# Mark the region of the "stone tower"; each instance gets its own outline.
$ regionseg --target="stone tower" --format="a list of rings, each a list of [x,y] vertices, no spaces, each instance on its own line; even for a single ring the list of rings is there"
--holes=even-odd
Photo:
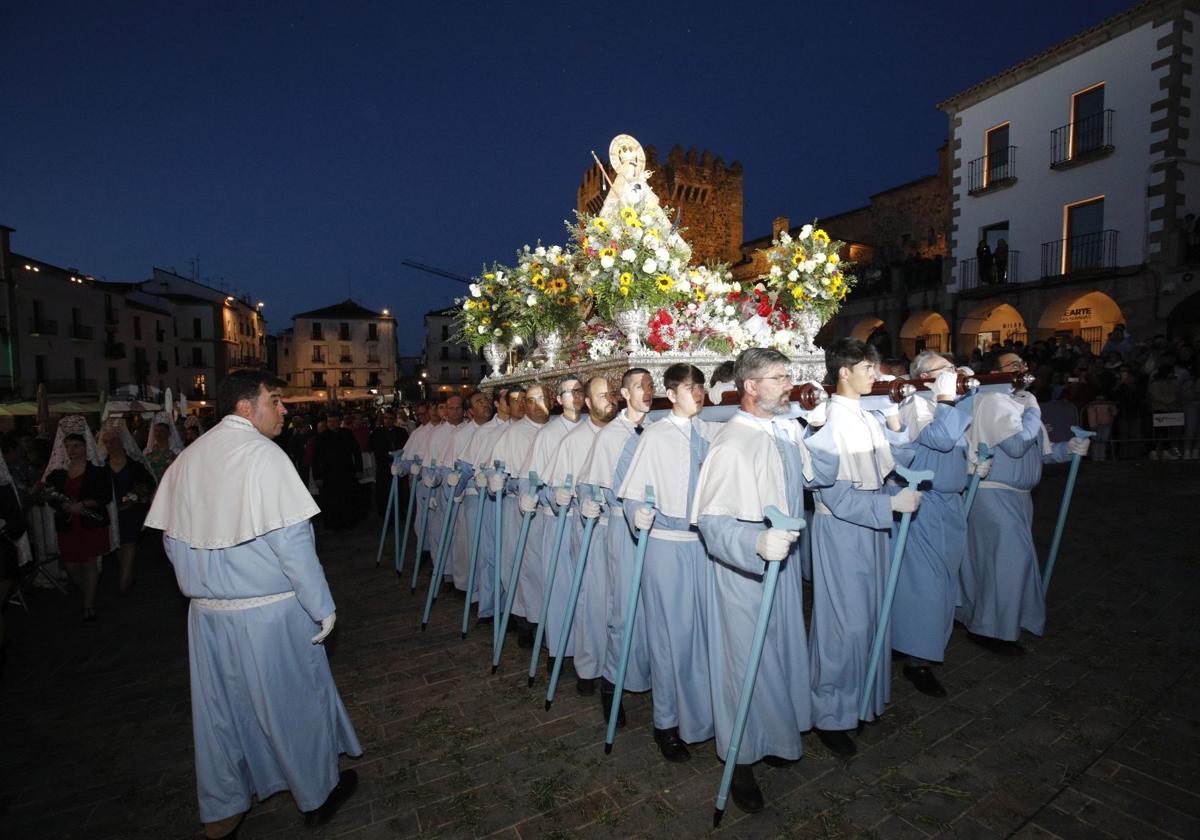
[[[663,205],[680,214],[680,226],[685,229],[684,236],[693,249],[693,261],[697,263],[714,260],[736,263],[741,257],[740,249],[743,239],[743,169],[739,161],[727,166],[720,157],[714,158],[708,150],[699,155],[694,148],[685,152],[677,144],[663,161],[659,160],[654,146],[645,147],[646,167],[652,174],[649,183]],[[577,210],[594,214],[599,211],[605,196],[605,184],[598,167],[594,166],[587,170],[577,191]]]

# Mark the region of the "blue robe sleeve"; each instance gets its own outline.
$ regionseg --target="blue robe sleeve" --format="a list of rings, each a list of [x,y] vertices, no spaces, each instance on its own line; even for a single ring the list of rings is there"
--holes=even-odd
[[[1022,430],[999,443],[998,448],[1006,455],[1015,459],[1020,459],[1029,448],[1039,443],[1042,432],[1040,411],[1036,409],[1026,408],[1022,415]]]
[[[830,511],[838,519],[864,527],[880,530],[890,530],[893,523],[890,498],[886,493],[880,492],[856,490],[849,480],[839,480],[817,491],[817,497]]]
[[[301,605],[314,621],[318,622],[334,612],[335,606],[325,577],[316,552],[312,526],[308,520],[269,532],[261,537],[277,557],[281,570],[291,583]]]
[[[1069,440],[1053,444],[1051,452],[1043,454],[1043,463],[1064,463],[1071,460],[1071,454],[1068,449]]]
[[[757,536],[769,527],[764,523],[747,522],[728,515],[701,515],[698,525],[709,554],[727,566],[760,576],[765,574],[766,562],[757,554],[756,545]]]

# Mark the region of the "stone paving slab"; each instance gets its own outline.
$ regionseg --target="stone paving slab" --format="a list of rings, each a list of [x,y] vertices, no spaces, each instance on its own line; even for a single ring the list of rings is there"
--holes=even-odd
[[[350,532],[318,534],[320,551],[338,605],[339,627],[327,645],[335,677],[366,751],[357,761],[360,791],[326,828],[307,832],[286,792],[255,806],[241,829],[241,838],[573,838],[948,837],[1200,837],[1200,552],[1196,525],[1200,502],[1200,469],[1187,463],[1084,464],[1049,599],[1046,637],[1026,637],[1027,657],[1009,660],[981,651],[956,627],[941,676],[950,696],[940,701],[918,694],[897,674],[888,712],[859,736],[860,754],[849,760],[831,756],[809,732],[803,761],[789,768],[757,770],[769,804],[761,815],[744,815],[731,802],[719,832],[711,831],[712,805],[721,770],[711,742],[692,747],[693,761],[677,766],[662,761],[652,741],[648,695],[627,697],[628,727],[619,731],[612,755],[603,754],[604,727],[596,697],[579,697],[567,667],[552,709],[546,711],[544,659],[533,689],[527,688],[528,653],[508,638],[500,671],[490,676],[490,628],[473,628],[465,642],[458,637],[463,602],[449,593],[438,599],[427,631],[419,631],[429,570],[414,597],[390,566],[373,564],[380,523],[372,517]],[[0,693],[0,837],[162,838],[203,836],[196,818],[186,648],[185,606],[164,558],[145,553],[133,592],[118,597],[110,569],[103,575],[99,622],[81,624],[76,600],[42,589],[29,594],[29,612],[8,608],[11,650]],[[1048,546],[1064,476],[1050,470],[1035,496],[1037,545]]]

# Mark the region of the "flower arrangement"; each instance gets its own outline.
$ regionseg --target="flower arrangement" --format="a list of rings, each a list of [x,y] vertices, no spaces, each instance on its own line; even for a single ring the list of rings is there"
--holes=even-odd
[[[841,262],[839,252],[846,243],[831,239],[824,230],[818,228],[814,224],[805,224],[794,239],[787,231],[782,231],[766,253],[769,264],[768,274],[760,276],[756,287],[760,294],[757,314],[768,319],[773,309],[784,314],[815,313],[823,323],[833,317],[857,279],[845,272],[852,264]]]
[[[666,308],[687,297],[690,292],[687,282],[680,283],[691,256],[691,249],[672,225],[666,209],[644,203],[640,208],[624,206],[614,218],[579,213],[576,225],[568,225],[576,252],[576,268],[584,284],[584,293],[595,299],[596,311],[606,321],[614,321],[616,312],[643,306],[653,309]]]
[[[485,267],[480,276],[474,279],[469,288],[469,295],[455,299],[460,308],[457,318],[459,341],[477,352],[492,341],[507,346],[514,337],[513,309],[516,299],[511,270],[494,262],[490,268]]]
[[[560,245],[545,247],[539,243],[535,248],[525,245],[517,254],[518,261],[513,276],[515,290],[513,312],[514,327],[518,335],[528,338],[558,330],[569,333],[581,320],[582,297],[572,277],[572,260]]]

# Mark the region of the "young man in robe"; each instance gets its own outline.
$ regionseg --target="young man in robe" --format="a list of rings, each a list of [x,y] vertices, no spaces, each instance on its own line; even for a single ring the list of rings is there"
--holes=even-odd
[[[860,402],[878,378],[879,355],[871,345],[849,338],[837,341],[826,351],[827,375],[836,385],[836,392],[829,400],[825,425],[806,441],[810,452],[820,452],[831,471],[819,471],[812,530],[813,599],[810,650],[814,727],[825,746],[837,754],[850,755],[857,750],[848,732],[858,726],[860,700],[865,685],[870,649],[878,625],[890,562],[893,513],[915,512],[922,498],[917,488],[906,488],[891,496],[884,485],[895,464],[891,441],[902,442],[897,418],[891,437],[877,418],[862,409]],[[890,656],[881,656],[867,715],[869,721],[881,714],[890,696]]]
[[[428,536],[420,537],[425,530],[430,516],[420,517],[421,511],[425,509],[430,495],[430,489],[422,479],[423,471],[431,462],[430,450],[433,434],[443,421],[436,399],[424,402],[425,420],[412,434],[402,453],[401,467],[407,470],[410,476],[410,492],[415,492],[414,509],[413,534],[426,541]]]
[[[1040,481],[1043,463],[1064,463],[1074,454],[1086,455],[1090,440],[1076,437],[1051,445],[1041,419],[1041,412],[1036,397],[1024,389],[1011,394],[981,393],[974,397],[972,425],[967,440],[969,459],[981,441],[995,450],[986,479],[981,481],[967,523],[967,556],[960,573],[962,603],[956,617],[967,627],[969,640],[1000,655],[1012,656],[1025,654],[1018,641],[1022,628],[1039,636],[1044,632],[1045,606],[1037,555],[1031,535],[1032,511],[1031,491]],[[1025,371],[1025,362],[1016,353],[1004,353],[997,358],[997,370],[1018,373]]]
[[[609,718],[626,625],[625,613],[635,560],[633,536],[625,520],[623,508],[616,495],[643,429],[642,424],[653,400],[654,388],[650,372],[643,368],[629,368],[622,376],[620,394],[627,406],[597,434],[595,444],[581,472],[580,481],[603,491],[603,507],[609,518],[603,548],[606,571],[606,635],[601,677],[601,710],[605,723]],[[632,638],[623,691],[644,692],[650,689],[650,672],[644,613],[637,609],[631,629]],[[626,724],[623,705],[618,712],[618,726]]]
[[[607,633],[607,609],[606,574],[603,546],[608,522],[595,498],[595,485],[582,483],[583,470],[600,432],[616,416],[616,402],[607,378],[595,376],[586,382],[584,402],[588,416],[567,433],[550,465],[546,479],[551,487],[562,487],[567,474],[576,478],[573,494],[580,517],[572,516],[562,543],[553,587],[549,625],[544,630],[551,657],[564,645],[573,652],[578,692],[586,696],[593,694],[603,665]],[[569,608],[570,587],[582,549],[583,522],[588,519],[596,520],[592,532],[572,628],[568,628],[568,639],[559,638],[565,613]],[[551,498],[557,513],[561,498]]]
[[[429,515],[426,522],[426,547],[432,560],[436,561],[441,545],[441,535],[444,509],[441,491],[436,490],[453,471],[454,463],[454,436],[463,421],[464,409],[462,396],[457,393],[438,396],[438,411],[442,421],[431,433],[429,441],[429,462],[437,466],[429,466],[422,472],[422,480],[429,492]]]
[[[808,653],[803,609],[802,546],[797,534],[766,521],[765,510],[772,505],[788,517],[804,517],[804,489],[813,481],[813,470],[799,424],[789,419],[791,382],[787,357],[773,349],[755,348],[741,352],[734,365],[734,380],[740,400],[739,409],[717,433],[699,475],[690,519],[698,524],[708,552],[708,653],[717,753],[722,762],[726,759],[761,604],[767,563],[782,563],[747,721],[730,790],[735,803],[746,812],[760,811],[765,804],[752,767],[760,760],[778,768],[802,758],[801,732],[811,728],[811,701]]]
[[[690,513],[701,465],[720,425],[699,420],[705,394],[703,373],[691,364],[676,364],[665,369],[663,383],[672,411],[642,433],[617,496],[622,500],[626,520],[639,533],[649,531],[638,609],[645,613],[650,662],[655,740],[665,760],[682,763],[691,757],[686,745],[713,737],[713,716],[707,644],[708,561],[698,528],[691,523]],[[646,509],[646,485],[654,488],[654,506]]]
[[[478,488],[475,478],[480,472],[480,459],[490,453],[495,438],[503,428],[493,415],[493,402],[485,393],[474,391],[466,398],[468,421],[461,424],[455,436],[455,472],[460,476],[459,480],[447,478],[445,500],[449,503],[453,498],[460,499],[460,509],[452,531],[451,552],[447,570],[457,591],[465,592],[469,578],[470,554],[479,502]],[[473,591],[467,595],[474,601],[476,596]],[[478,567],[475,584],[479,585]],[[481,450],[486,450],[486,455],[480,456]],[[482,484],[486,488],[486,476]]]
[[[207,838],[228,837],[236,831],[254,796],[261,800],[288,789],[309,826],[325,823],[353,792],[358,780],[354,770],[338,771],[338,754],[359,755],[363,752],[332,678],[322,643],[333,629],[336,610],[316,552],[310,519],[319,511],[284,452],[271,441],[281,432],[286,409],[282,401],[283,382],[262,371],[232,372],[220,385],[218,399],[222,422],[179,455],[159,487],[145,525],[164,530],[164,545],[182,593],[192,599],[188,615],[190,676],[199,809]]]

